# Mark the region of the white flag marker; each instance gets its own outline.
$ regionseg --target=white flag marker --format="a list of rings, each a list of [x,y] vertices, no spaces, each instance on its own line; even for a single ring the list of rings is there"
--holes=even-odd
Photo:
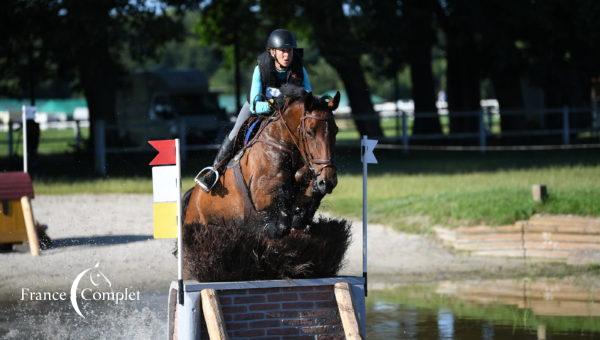
[[[373,151],[379,141],[375,140],[370,140],[365,135],[361,140],[361,159],[363,166],[363,218],[362,222],[363,226],[363,275],[365,284],[364,288],[365,296],[367,296],[367,229],[367,175],[368,177],[367,168],[367,164],[378,164],[377,160],[374,155]]]

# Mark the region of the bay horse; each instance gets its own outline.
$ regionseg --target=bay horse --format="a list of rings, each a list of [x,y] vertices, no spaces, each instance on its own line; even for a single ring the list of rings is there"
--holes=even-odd
[[[332,112],[338,107],[340,96],[339,92],[332,98],[320,98],[305,92],[303,88],[288,84],[280,87],[285,99],[284,104],[260,128],[256,135],[229,163],[210,192],[204,192],[197,184],[185,193],[183,210],[184,224],[199,223],[203,225],[233,224],[255,228],[259,232],[265,232],[269,238],[279,238],[287,234],[292,228],[303,230],[312,219],[323,197],[332,191],[337,184],[337,177],[334,158],[335,139],[338,129]]]

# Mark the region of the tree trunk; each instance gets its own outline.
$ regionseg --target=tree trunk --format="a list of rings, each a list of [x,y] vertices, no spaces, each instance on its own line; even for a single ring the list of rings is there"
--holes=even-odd
[[[479,128],[479,120],[478,113],[480,110],[480,83],[478,59],[476,51],[476,46],[470,37],[468,32],[447,33],[447,83],[448,91],[447,91],[451,133],[462,133],[477,132]]]
[[[423,46],[415,45],[413,52],[410,56],[411,78],[412,84],[412,95],[414,103],[414,109],[415,119],[413,129],[413,133],[418,134],[434,134],[442,132],[441,127],[437,113],[436,100],[433,75],[431,67],[431,46]]]
[[[370,137],[378,137],[383,136],[379,123],[379,118],[373,107],[370,96],[370,93],[364,76],[363,71],[358,59],[349,58],[340,63],[336,58],[337,63],[331,65],[335,68],[344,84],[352,111],[352,115],[357,129],[360,135],[366,135]]]
[[[523,109],[524,105],[523,97],[521,92],[521,88],[519,72],[513,69],[504,69],[500,70],[495,70],[491,76],[495,94],[500,106],[501,122],[501,132],[518,131],[523,131],[527,129],[528,123],[524,113],[522,114],[516,114],[508,112],[505,114],[502,112],[519,109]]]
[[[409,30],[408,35],[409,42],[408,57],[410,65],[415,118],[413,129],[413,133],[420,134],[433,134],[442,132],[441,127],[437,113],[435,87],[432,69],[432,60],[431,49],[436,39],[433,27],[433,20],[436,3],[436,0],[412,0],[403,2],[406,19],[406,26]]]
[[[87,62],[79,66],[80,74],[80,80],[87,103],[89,112],[90,130],[88,145],[88,153],[93,154],[94,150],[95,134],[96,121],[101,120],[108,124],[112,124],[116,123],[116,113],[115,109],[117,76],[116,70],[110,61],[106,58],[97,58],[95,62]],[[110,139],[109,137],[117,137],[112,135],[111,130],[107,131],[107,143]],[[104,53],[99,52],[98,55],[108,54],[107,51]]]
[[[360,135],[367,135],[371,137],[383,137],[383,132],[380,126],[379,118],[373,107],[369,90],[364,75],[363,69],[359,61],[360,56],[359,43],[356,38],[352,35],[348,19],[343,13],[341,1],[319,1],[313,0],[304,2],[305,17],[314,28],[313,37],[321,53],[327,62],[335,68],[344,84],[347,93],[356,127]]]

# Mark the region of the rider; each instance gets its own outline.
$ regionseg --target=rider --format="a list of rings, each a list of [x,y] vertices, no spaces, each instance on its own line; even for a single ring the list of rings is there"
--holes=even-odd
[[[262,115],[267,115],[273,112],[272,104],[274,99],[280,96],[279,88],[286,83],[290,83],[303,87],[305,91],[312,92],[312,87],[307,72],[302,63],[302,50],[297,48],[295,36],[289,31],[284,29],[275,29],[268,37],[265,51],[257,57],[257,65],[254,69],[249,99],[251,103],[245,102],[238,115],[234,126],[223,142],[211,167],[202,169],[195,180],[206,193],[211,190],[227,162],[234,152],[234,141],[242,125],[251,114]]]

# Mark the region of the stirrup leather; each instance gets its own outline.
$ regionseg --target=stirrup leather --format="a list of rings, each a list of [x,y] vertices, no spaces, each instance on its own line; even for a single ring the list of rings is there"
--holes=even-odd
[[[210,166],[208,166],[199,171],[199,173],[195,176],[194,181],[197,184],[201,187],[203,191],[208,192],[212,189],[217,182],[219,178],[219,173],[214,167]],[[212,184],[211,184],[207,187],[203,182],[198,179],[205,174],[211,171],[215,173],[215,179]]]

